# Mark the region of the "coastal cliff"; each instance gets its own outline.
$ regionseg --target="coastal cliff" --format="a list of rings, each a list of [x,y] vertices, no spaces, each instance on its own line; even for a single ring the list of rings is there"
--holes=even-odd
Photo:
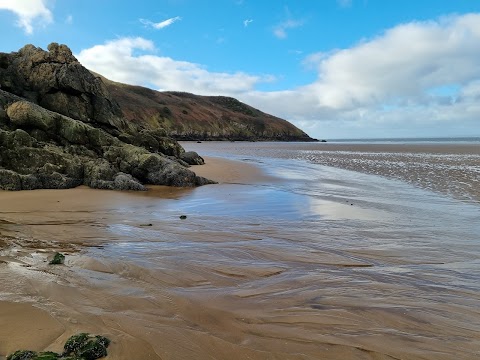
[[[69,188],[81,185],[104,189],[145,190],[145,184],[180,186],[194,186],[212,183],[189,170],[187,160],[197,164],[202,161],[198,155],[185,153],[183,148],[160,129],[150,130],[128,121],[102,81],[93,75],[77,61],[67,46],[51,43],[46,51],[29,44],[13,54],[0,53],[0,189],[19,190],[45,188]]]
[[[286,121],[269,115],[229,97],[209,97],[177,92],[158,92],[145,88],[112,82],[90,71],[81,65],[67,46],[51,43],[47,51],[29,44],[16,52],[0,54],[0,189],[16,190],[46,188],[69,188],[81,185],[104,189],[145,190],[145,184],[180,186],[195,186],[212,183],[188,170],[189,165],[203,163],[203,159],[196,153],[186,153],[176,140],[250,140],[314,141],[308,135]]]

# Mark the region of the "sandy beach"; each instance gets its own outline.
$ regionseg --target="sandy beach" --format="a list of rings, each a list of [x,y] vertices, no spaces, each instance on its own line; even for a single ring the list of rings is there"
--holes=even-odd
[[[114,344],[109,352],[112,359],[148,359],[189,358],[196,353],[196,349],[187,349],[187,355],[177,357],[168,355],[169,350],[173,354],[179,340],[188,343],[196,337],[207,346],[216,346],[220,358],[227,358],[233,349],[214,338],[209,339],[207,334],[189,334],[188,326],[185,331],[168,334],[169,323],[158,324],[157,332],[150,329],[157,315],[163,319],[167,312],[174,319],[176,309],[182,306],[184,311],[191,312],[184,300],[176,302],[170,298],[168,302],[169,309],[159,308],[155,299],[143,298],[128,293],[130,285],[124,284],[127,293],[122,294],[122,284],[111,285],[121,287],[113,298],[110,290],[105,292],[95,284],[77,277],[77,271],[96,272],[107,277],[117,271],[118,264],[106,264],[80,255],[84,247],[102,247],[103,242],[115,240],[102,233],[105,224],[123,221],[109,210],[137,200],[140,204],[145,197],[161,199],[176,199],[193,190],[158,186],[152,186],[148,193],[103,191],[83,187],[65,190],[41,190],[18,192],[0,191],[0,298],[0,360],[17,349],[46,350],[61,352],[63,344],[69,336],[78,332],[89,332],[103,334],[111,338]],[[217,158],[206,158],[206,165],[192,167],[199,175],[207,176],[220,183],[254,183],[274,179],[263,174],[259,168],[247,163]],[[52,266],[47,263],[57,250],[67,255],[66,265]],[[155,344],[160,344],[159,334],[165,355],[155,349]],[[94,215],[100,213],[104,216],[98,218]],[[151,226],[146,223],[137,226]],[[127,269],[134,272],[141,269]]]
[[[235,161],[206,156],[206,165],[193,167],[194,171],[221,183],[195,189],[154,187],[147,192],[122,192],[95,190],[84,187],[67,190],[38,190],[27,192],[0,192],[0,359],[18,349],[60,351],[67,337],[79,332],[100,334],[111,338],[108,359],[450,359],[469,359],[479,351],[478,291],[454,276],[447,264],[463,263],[469,273],[477,258],[469,244],[458,243],[455,250],[448,252],[449,243],[440,242],[438,248],[418,240],[433,231],[430,223],[418,223],[413,233],[403,224],[411,224],[416,212],[402,220],[394,210],[367,208],[365,195],[349,202],[320,199],[310,203],[294,191],[289,196],[280,178],[247,161]],[[65,265],[49,266],[48,261],[57,250],[66,255]],[[280,169],[284,177],[307,179],[290,168]],[[411,190],[394,188],[394,199]],[[475,230],[477,226],[465,211],[462,215]],[[347,191],[345,178],[334,183]],[[354,182],[365,187],[360,176]],[[364,184],[376,186],[369,177]],[[419,198],[413,193],[411,203]]]

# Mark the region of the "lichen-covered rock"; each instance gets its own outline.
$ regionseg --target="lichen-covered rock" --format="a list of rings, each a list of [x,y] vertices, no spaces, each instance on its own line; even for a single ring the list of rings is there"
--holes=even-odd
[[[64,346],[64,354],[69,354],[77,352],[88,340],[89,338],[89,334],[87,333],[79,333],[79,334],[71,336],[66,342]]]
[[[36,352],[31,351],[27,350],[20,350],[16,351],[12,354],[8,356],[7,355],[7,360],[30,360],[32,359],[37,355]]]
[[[33,359],[34,360],[58,360],[60,357],[60,355],[56,353],[52,352],[40,352],[42,353],[38,353]],[[64,360],[63,358],[62,360]]]
[[[198,177],[184,166],[183,160],[147,150],[143,147],[128,144],[102,130],[82,122],[42,108],[35,104],[18,98],[0,90],[0,106],[6,106],[9,124],[0,129],[0,189],[15,190],[28,190],[42,188],[72,188],[83,184],[93,188],[117,190],[146,190],[145,184],[167,185],[186,187],[213,183],[206,179]],[[184,150],[180,148],[173,151],[179,154]],[[176,146],[172,142],[172,149]]]
[[[56,360],[60,359],[61,360],[65,360],[65,358],[61,358],[60,355],[54,352],[42,352],[38,353],[31,351],[16,351],[16,352],[12,354],[7,357],[7,360]]]
[[[55,123],[55,118],[51,116],[49,112],[41,107],[27,101],[18,101],[8,105],[7,111],[7,115],[10,120],[14,126],[19,127],[23,127],[27,128],[31,127],[46,131],[51,130]]]
[[[147,191],[147,188],[139,182],[129,174],[122,173],[118,173],[115,177],[113,183],[114,181],[114,189],[121,190]]]
[[[17,190],[26,190],[42,188],[72,188],[83,184],[94,188],[126,190],[146,190],[144,184],[183,186],[195,186],[212,182],[197,176],[186,168],[186,163],[179,158],[185,151],[176,141],[165,136],[165,131],[160,128],[145,130],[140,124],[126,120],[119,106],[111,96],[101,77],[91,73],[81,65],[67,46],[51,43],[47,52],[30,44],[12,54],[0,54],[0,189]]]
[[[11,170],[3,169],[0,168],[0,189],[9,190],[22,190],[22,180],[20,175],[15,172]]]
[[[188,151],[190,152],[186,152],[181,155],[181,160],[183,160],[185,162],[190,165],[202,165],[205,163],[203,158],[193,151]]]
[[[98,359],[107,355],[107,349],[111,341],[105,337],[97,335],[98,336],[92,336],[86,333],[80,333],[69,338],[64,346],[64,351],[63,356],[70,356],[74,355],[85,360],[93,360]]]
[[[65,255],[64,255],[61,253],[57,252],[56,254],[55,252],[53,259],[48,263],[51,265],[57,265],[64,264],[65,259]]]
[[[120,134],[119,139],[127,143],[141,147],[142,147],[151,152],[165,154],[163,155],[172,156],[179,158],[185,151],[176,140],[165,136],[165,131],[160,129],[153,130],[142,129],[138,133],[128,134]]]
[[[3,64],[0,70],[0,84],[2,89],[27,99],[45,108],[67,116],[87,122],[98,123],[117,128],[128,128],[128,123],[123,119],[121,110],[118,105],[111,97],[103,82],[80,64],[67,46],[53,43],[48,46],[48,52],[32,45],[27,45],[15,53],[3,54],[2,59]]]
[[[80,333],[69,338],[64,346],[64,352],[61,354],[49,351],[45,352],[36,352],[28,350],[19,350],[7,356],[7,360],[95,360],[107,356],[107,349],[110,343],[108,338],[98,335],[94,336],[86,333]]]

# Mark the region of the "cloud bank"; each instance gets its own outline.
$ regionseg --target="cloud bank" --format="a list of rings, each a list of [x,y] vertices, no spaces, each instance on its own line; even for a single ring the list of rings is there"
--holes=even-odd
[[[16,25],[24,29],[25,33],[32,34],[34,29],[34,25],[40,24],[41,25],[45,25],[53,21],[53,17],[51,12],[48,8],[45,0],[0,0],[0,10],[7,10],[15,13],[18,17]]]
[[[231,73],[211,72],[200,65],[191,62],[175,60],[169,57],[155,55],[155,47],[152,41],[137,36],[137,38],[123,38],[115,40],[83,50],[77,56],[80,62],[90,69],[103,75],[112,80],[131,84],[146,85],[155,89],[186,91],[194,93],[208,95],[229,94],[235,96],[252,90],[257,83],[272,80],[268,77],[249,75],[241,72]]]
[[[303,60],[318,75],[314,82],[297,88],[280,91],[263,92],[255,89],[261,82],[272,81],[272,77],[237,73],[213,73],[200,65],[156,55],[154,44],[150,41],[140,38],[129,38],[119,39],[81,51],[77,58],[86,66],[114,80],[162,89],[186,91],[202,94],[217,94],[234,96],[263,110],[288,119],[314,134],[351,137],[363,133],[375,136],[393,136],[416,135],[415,131],[422,132],[450,129],[454,132],[469,134],[473,129],[477,129],[480,116],[480,45],[480,14],[468,14],[460,16],[445,17],[435,21],[415,22],[398,25],[371,39],[367,39],[349,48],[336,50],[328,53],[313,53]]]

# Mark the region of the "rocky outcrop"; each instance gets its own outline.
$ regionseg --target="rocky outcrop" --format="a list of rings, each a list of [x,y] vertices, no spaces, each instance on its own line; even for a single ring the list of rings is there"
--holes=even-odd
[[[181,155],[181,160],[182,160],[188,164],[191,165],[201,165],[205,164],[205,162],[203,158],[197,153],[193,151],[188,151],[190,152],[186,152]]]
[[[37,352],[29,350],[19,350],[7,356],[6,360],[73,360],[77,359],[90,360],[95,360],[107,356],[107,349],[111,342],[108,338],[98,335],[93,335],[86,333],[79,333],[79,334],[71,336],[64,345],[64,349],[63,353],[56,353],[51,351]]]
[[[47,52],[29,45],[14,54],[0,54],[0,188],[8,190],[26,190],[44,188],[72,188],[83,184],[94,188],[126,190],[145,190],[145,184],[180,186],[196,186],[213,182],[196,175],[185,167],[186,163],[180,158],[184,151],[176,141],[165,136],[165,132],[145,129],[132,125],[124,118],[118,105],[110,96],[104,84],[78,63],[67,47],[52,43]]]
[[[37,105],[9,94],[0,89],[0,105],[6,109],[0,119],[4,129],[0,130],[0,188],[10,190],[20,190],[44,188],[70,188],[84,184],[94,188],[128,190],[145,190],[144,184],[179,186],[192,186],[203,185],[211,182],[196,175],[173,159],[162,154],[151,152],[142,147],[126,143],[100,129],[79,121],[45,109]]]
[[[17,52],[9,53],[0,53],[0,86],[2,90],[21,97],[44,108],[91,125],[103,130],[127,143],[146,148],[147,150],[173,156],[179,157],[183,151],[180,145],[174,140],[166,136],[166,132],[161,129],[152,130],[147,126],[129,121],[124,115],[118,103],[112,96],[101,77],[93,74],[79,63],[67,46],[53,43],[48,46],[48,52],[32,45],[26,45]]]
[[[180,186],[197,186],[213,182],[196,175],[188,169],[189,165],[204,164],[203,158],[195,153],[186,153],[174,138],[188,140],[212,139],[247,140],[285,140],[308,141],[314,140],[287,121],[269,115],[231,98],[223,97],[204,97],[191,94],[171,92],[163,93],[140,87],[115,83],[89,71],[80,64],[67,46],[51,43],[47,51],[29,44],[17,52],[0,54],[0,189],[17,190],[48,188],[69,188],[84,184],[94,188],[128,190],[145,190],[145,184]]]
[[[22,97],[47,109],[87,123],[91,123],[109,130],[128,129],[128,124],[123,117],[122,112],[118,105],[111,97],[103,82],[79,63],[67,46],[53,43],[48,46],[48,52],[28,44],[16,53],[6,54],[0,54],[0,83],[3,90]]]

